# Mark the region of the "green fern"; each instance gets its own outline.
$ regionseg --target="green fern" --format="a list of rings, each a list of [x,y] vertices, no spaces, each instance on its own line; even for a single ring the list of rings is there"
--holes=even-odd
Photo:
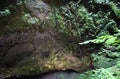
[[[80,45],[85,44],[92,43],[101,44],[99,43],[104,43],[108,45],[114,45],[115,42],[117,42],[117,37],[110,35],[105,35],[101,36],[96,39],[90,40],[80,43],[79,42]]]

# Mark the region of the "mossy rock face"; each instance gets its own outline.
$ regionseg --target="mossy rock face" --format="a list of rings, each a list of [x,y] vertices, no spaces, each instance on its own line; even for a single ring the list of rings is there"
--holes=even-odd
[[[21,11],[19,16],[17,13],[14,18],[12,17],[10,17],[10,24],[8,26],[8,30],[10,27],[13,33],[10,33],[12,32],[0,36],[0,52],[2,52],[4,57],[5,58],[0,58],[0,59],[4,60],[6,64],[14,63],[14,65],[11,65],[10,68],[5,68],[7,67],[0,68],[1,72],[0,73],[1,74],[4,76],[8,76],[22,74],[29,74],[29,75],[38,73],[45,72],[52,70],[65,70],[70,69],[75,70],[81,72],[88,70],[92,67],[91,59],[89,55],[86,55],[76,56],[73,51],[67,49],[67,47],[60,42],[58,38],[55,37],[60,36],[56,33],[57,32],[50,29],[42,33],[37,30],[38,31],[35,31],[29,30],[27,25],[30,25],[25,21],[27,20],[26,17],[22,16],[21,15]],[[38,12],[39,12],[39,7],[37,7],[37,10],[35,9],[34,11],[35,6],[33,5],[32,7],[32,5],[28,7],[31,8],[31,11],[36,14],[36,11]],[[35,15],[35,17],[37,16],[39,19],[39,14]],[[30,13],[30,18],[33,18],[31,14]],[[21,57],[25,54],[26,53],[25,57]],[[30,26],[34,27],[34,24]],[[8,31],[6,28],[5,29],[5,31]],[[23,31],[27,29],[28,31]],[[29,17],[29,14],[26,16]],[[5,51],[7,51],[6,55],[5,52]],[[11,47],[12,45],[12,48],[8,48]],[[33,2],[35,1],[33,0],[32,0]],[[21,30],[20,32],[18,31]],[[66,40],[61,40],[64,41]],[[14,61],[15,58],[15,63]],[[37,4],[36,2],[35,4]],[[23,13],[24,15],[24,12]],[[26,12],[25,13],[26,15]],[[9,26],[10,25],[12,26]],[[12,27],[14,28],[11,28]],[[24,44],[21,44],[22,43]]]
[[[0,74],[2,74],[4,76],[8,76],[22,74],[27,74],[32,75],[30,74],[35,74],[43,72],[46,72],[52,70],[65,70],[70,69],[75,70],[80,72],[88,70],[91,66],[91,61],[90,56],[85,55],[80,57],[73,54],[73,51],[67,50],[67,46],[66,48],[62,43],[55,39],[57,34],[52,30],[50,30],[43,33],[39,32],[27,32],[13,33],[7,34],[7,38],[6,35],[2,35],[0,38],[0,45],[1,45],[3,49],[0,51],[6,55],[2,58],[0,59],[3,60],[3,59],[5,60],[0,62],[6,62],[6,67],[9,63],[10,67],[11,68],[5,68],[7,67],[1,68],[0,67],[1,72]],[[1,51],[7,51],[6,54],[3,52]],[[10,64],[13,63],[14,65]]]
[[[69,69],[77,71],[82,72],[86,70],[90,70],[89,69],[91,65],[91,60],[89,56],[85,56],[81,57],[80,58],[73,55],[69,53],[68,54],[64,52],[64,54],[62,51],[61,53],[55,54],[51,56],[50,57],[47,61],[44,66],[46,67],[44,68],[47,68],[49,70],[68,70]]]

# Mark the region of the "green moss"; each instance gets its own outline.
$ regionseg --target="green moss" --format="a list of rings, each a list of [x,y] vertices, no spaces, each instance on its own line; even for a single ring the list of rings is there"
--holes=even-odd
[[[66,59],[65,58],[63,55],[59,54],[55,55],[54,55],[49,58],[47,62],[46,64],[45,62],[45,67],[51,70],[58,69],[60,69],[69,68],[72,64],[73,66],[72,62]],[[59,64],[59,65],[58,66],[58,64]]]

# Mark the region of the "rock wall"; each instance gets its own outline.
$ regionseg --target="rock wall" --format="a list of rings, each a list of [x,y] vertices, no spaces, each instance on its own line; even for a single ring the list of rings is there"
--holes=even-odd
[[[44,3],[40,0],[28,0],[28,3],[26,4],[26,8],[22,8],[22,12],[19,13],[21,14],[16,14],[15,16],[11,15],[10,19],[6,19],[6,21],[10,21],[4,25],[4,23],[0,24],[0,26],[6,26],[4,31],[1,31],[0,38],[0,76],[8,76],[20,74],[35,74],[52,70],[63,70],[72,69],[81,72],[88,70],[92,67],[91,59],[89,55],[82,55],[76,56],[74,51],[70,50],[63,44],[66,40],[62,40],[60,36],[53,28],[49,28],[46,30],[45,30],[42,32],[37,29],[40,29],[41,31],[41,28],[35,28],[38,27],[42,27],[42,25],[41,23],[37,25],[38,24],[30,24],[30,25],[26,22],[26,16],[29,20],[33,17],[40,19],[42,23],[46,22],[48,15],[47,15],[49,11],[48,5]],[[35,19],[33,20],[32,18],[32,23],[37,19]],[[25,17],[21,16],[25,13],[25,16]],[[26,11],[27,12],[30,14],[28,14],[26,15]],[[28,28],[28,27],[32,27],[33,28]],[[26,10],[23,9],[27,9],[27,11]],[[12,29],[11,31],[9,30]],[[6,28],[7,26],[7,30]]]

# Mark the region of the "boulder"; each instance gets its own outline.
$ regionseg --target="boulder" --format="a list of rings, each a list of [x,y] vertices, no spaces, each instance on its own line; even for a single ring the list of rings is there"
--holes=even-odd
[[[15,65],[17,63],[23,59],[28,56],[33,52],[34,48],[33,44],[29,43],[25,43],[21,44],[17,44],[9,49],[5,56],[4,55],[3,61],[4,65],[8,67]]]

